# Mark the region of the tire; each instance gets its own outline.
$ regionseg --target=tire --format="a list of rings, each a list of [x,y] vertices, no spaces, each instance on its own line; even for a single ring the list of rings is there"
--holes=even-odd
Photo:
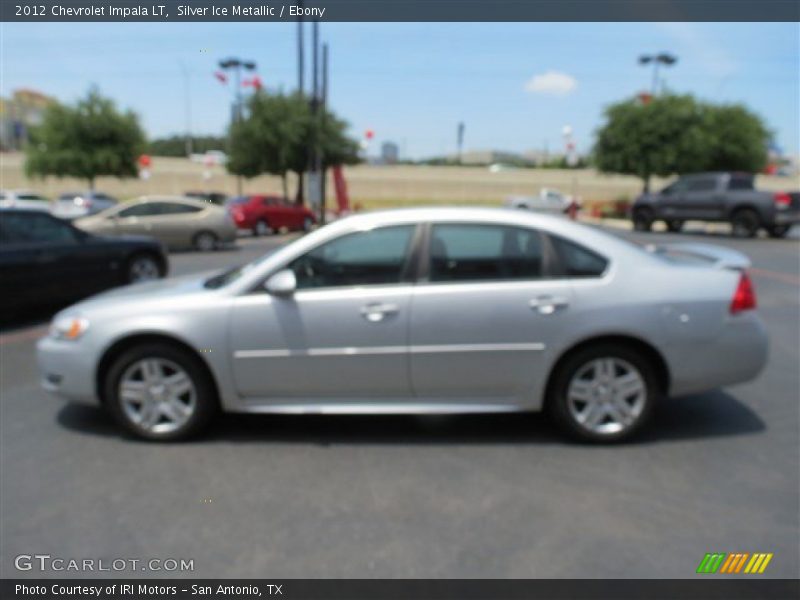
[[[162,441],[177,441],[197,434],[207,427],[218,410],[218,404],[213,383],[210,376],[198,358],[177,347],[162,343],[148,343],[131,348],[118,357],[107,371],[103,380],[104,404],[115,419],[128,431],[140,438]],[[169,384],[170,376],[174,381]]]
[[[766,229],[771,238],[784,238],[791,228],[791,225],[774,225]]]
[[[253,229],[253,235],[257,237],[262,236],[268,235],[272,231],[267,220],[266,219],[262,219],[257,221]]]
[[[683,221],[675,219],[665,221],[666,226],[669,232],[676,233],[681,231],[683,226]]]
[[[126,267],[126,283],[130,284],[139,283],[156,280],[163,276],[163,271],[160,262],[154,255],[147,253],[142,253],[133,255],[129,260]]]
[[[196,233],[192,240],[194,248],[199,251],[212,251],[216,248],[218,241],[217,235],[210,231],[203,231]]]
[[[633,216],[632,216],[634,231],[647,232],[651,230],[654,219],[653,211],[649,209],[638,209],[633,212]]]
[[[306,217],[303,222],[302,229],[305,232],[309,232],[313,228],[314,222],[310,217]]]
[[[760,219],[755,210],[745,208],[736,210],[731,217],[732,232],[735,237],[746,238],[751,238],[756,235],[760,226]]]
[[[613,443],[628,439],[639,431],[650,418],[661,393],[655,368],[646,357],[625,345],[612,343],[603,343],[584,348],[567,357],[559,366],[555,374],[547,402],[548,411],[564,432],[575,439],[596,443]],[[624,391],[615,393],[617,386],[627,386],[627,396]]]

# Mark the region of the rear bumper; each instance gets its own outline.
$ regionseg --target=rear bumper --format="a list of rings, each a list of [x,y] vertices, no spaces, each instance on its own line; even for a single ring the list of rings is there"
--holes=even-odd
[[[701,392],[720,387],[742,383],[755,379],[767,364],[769,340],[766,329],[761,319],[754,310],[743,314],[731,316],[719,335],[712,339],[672,348],[668,361],[671,376],[670,395],[678,395]]]
[[[785,211],[775,211],[773,219],[773,224],[778,225],[790,225],[800,223],[800,211],[796,210],[787,210]]]

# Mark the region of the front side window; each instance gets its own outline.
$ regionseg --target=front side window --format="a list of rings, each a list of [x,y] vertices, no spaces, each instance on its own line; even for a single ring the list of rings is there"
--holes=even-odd
[[[293,261],[288,267],[295,272],[298,289],[389,284],[400,283],[413,236],[415,225],[388,227],[348,234],[322,245]]]
[[[599,255],[579,245],[556,236],[551,236],[551,241],[566,276],[571,277],[583,278],[588,277],[600,277],[605,272],[607,265],[607,260]]]
[[[689,181],[687,185],[687,190],[690,192],[705,192],[714,191],[716,188],[716,179],[712,178],[697,178]]]
[[[540,234],[534,230],[502,225],[452,224],[433,225],[431,236],[429,254],[429,281],[436,282],[515,280],[537,279],[542,277],[542,247]]]

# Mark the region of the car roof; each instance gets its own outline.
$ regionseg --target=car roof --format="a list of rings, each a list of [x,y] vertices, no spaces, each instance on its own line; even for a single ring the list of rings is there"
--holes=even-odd
[[[194,198],[183,196],[154,195],[152,196],[142,196],[131,201],[132,202],[142,203],[149,202],[171,202],[190,205],[192,206],[203,207],[214,206],[211,203]]]

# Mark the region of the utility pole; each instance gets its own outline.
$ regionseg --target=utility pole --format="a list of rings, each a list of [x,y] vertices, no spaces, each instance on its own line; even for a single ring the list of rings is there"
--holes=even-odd
[[[235,87],[234,100],[232,111],[231,124],[238,123],[242,118],[241,70],[243,68],[249,71],[255,70],[257,64],[253,61],[236,58],[229,58],[218,62],[219,66],[223,71],[232,70],[234,75],[234,83]],[[241,176],[237,176],[237,195],[242,195],[242,180]],[[228,149],[230,153],[231,138],[229,134],[228,145]]]
[[[328,44],[324,43],[322,47],[322,63],[321,118],[321,129],[324,133],[326,123],[328,86]],[[320,213],[320,223],[324,225],[326,218],[326,193],[327,169],[321,164],[324,164],[324,157],[322,149],[320,149],[321,177],[320,188],[321,192]]]
[[[304,52],[303,27],[303,21],[301,16],[297,23],[297,44],[298,76],[298,90],[301,96],[304,94]],[[302,0],[298,3],[302,10],[303,4]]]
[[[191,99],[190,88],[189,73],[183,61],[180,59],[179,64],[183,78],[184,85],[185,105],[186,131],[186,154],[188,158],[193,152],[193,139],[191,131]]]

